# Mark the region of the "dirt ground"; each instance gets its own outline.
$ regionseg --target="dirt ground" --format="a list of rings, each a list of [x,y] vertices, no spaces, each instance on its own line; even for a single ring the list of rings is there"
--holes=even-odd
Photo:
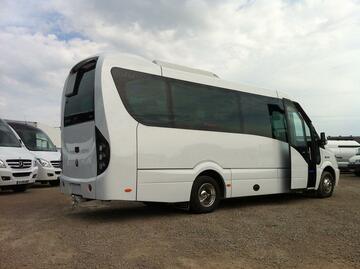
[[[360,178],[350,174],[342,175],[340,183],[333,196],[327,199],[317,199],[293,194],[234,199],[223,201],[219,209],[212,214],[193,215],[179,209],[169,208],[150,208],[140,203],[118,202],[88,202],[72,210],[70,199],[59,192],[58,188],[38,186],[19,194],[8,192],[0,192],[0,268],[191,268],[337,268],[360,268]]]

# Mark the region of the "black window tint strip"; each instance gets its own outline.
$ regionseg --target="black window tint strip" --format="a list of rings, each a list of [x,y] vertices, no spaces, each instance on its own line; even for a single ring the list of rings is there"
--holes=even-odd
[[[170,78],[114,67],[111,72],[116,87],[126,109],[133,118],[144,125],[175,128],[250,134],[268,137],[287,142],[287,128],[285,118],[285,113],[282,101],[278,98],[269,97],[195,83]]]

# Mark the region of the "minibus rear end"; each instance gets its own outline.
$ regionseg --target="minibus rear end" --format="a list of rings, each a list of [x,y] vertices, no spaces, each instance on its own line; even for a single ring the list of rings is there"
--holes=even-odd
[[[111,63],[105,64],[105,57],[93,57],[80,62],[72,68],[65,83],[62,100],[62,155],[63,171],[60,186],[63,193],[80,197],[86,199],[113,200],[136,200],[136,133],[137,123],[127,115],[115,87],[111,74]]]

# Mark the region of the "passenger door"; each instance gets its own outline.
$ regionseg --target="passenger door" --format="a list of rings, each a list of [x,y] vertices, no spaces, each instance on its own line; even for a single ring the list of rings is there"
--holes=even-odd
[[[305,113],[298,104],[284,98],[284,102],[286,113],[288,132],[288,138],[290,150],[291,189],[303,189],[315,186],[316,176],[317,152],[317,144],[315,140],[315,135],[311,123]]]

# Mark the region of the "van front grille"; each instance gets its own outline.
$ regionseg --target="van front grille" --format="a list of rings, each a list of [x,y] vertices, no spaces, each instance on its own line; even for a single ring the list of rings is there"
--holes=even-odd
[[[10,159],[5,161],[7,162],[7,163],[11,168],[16,169],[25,169],[30,168],[32,164],[32,160],[15,159]]]
[[[32,173],[30,172],[24,172],[22,173],[13,173],[13,176],[16,177],[27,177]]]
[[[61,161],[51,161],[52,166],[56,168],[61,168]]]

